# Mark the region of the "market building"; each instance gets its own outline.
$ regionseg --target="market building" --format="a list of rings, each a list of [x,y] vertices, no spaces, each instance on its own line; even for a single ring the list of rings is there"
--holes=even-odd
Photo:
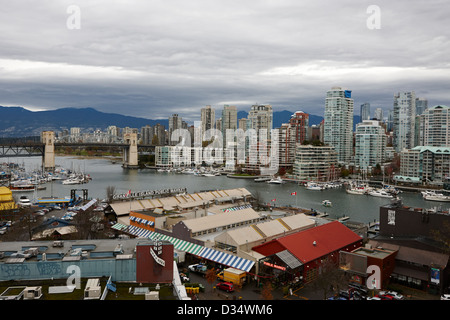
[[[362,245],[362,238],[338,221],[334,221],[287,236],[278,238],[260,245],[253,247],[253,250],[265,256],[259,263],[260,274],[274,277],[281,281],[288,281],[288,282],[301,280],[306,283],[315,280],[320,272],[320,267],[324,262],[329,260],[337,263],[339,258],[339,252],[344,251],[350,251],[354,250]]]

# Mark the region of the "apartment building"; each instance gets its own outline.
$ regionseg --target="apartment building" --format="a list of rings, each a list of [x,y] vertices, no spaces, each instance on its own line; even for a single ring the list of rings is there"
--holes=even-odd
[[[297,179],[303,181],[325,181],[329,180],[333,177],[338,164],[337,158],[337,154],[334,147],[330,146],[325,146],[303,145],[297,144],[296,149],[294,167],[294,174]]]
[[[381,125],[379,121],[373,120],[365,120],[356,126],[355,137],[355,165],[359,166],[362,169],[367,169],[383,163],[385,159],[385,153],[387,137],[386,136],[385,130]]]
[[[419,118],[420,128],[420,132],[419,136],[420,141],[419,145],[424,146],[437,146],[435,147],[443,146],[450,147],[450,107],[443,105],[438,105],[431,108],[425,110]]]
[[[354,103],[351,97],[351,91],[340,87],[334,87],[328,91],[325,102],[324,121],[324,143],[334,147],[337,154],[338,160],[341,163],[351,163],[353,156],[353,115]]]

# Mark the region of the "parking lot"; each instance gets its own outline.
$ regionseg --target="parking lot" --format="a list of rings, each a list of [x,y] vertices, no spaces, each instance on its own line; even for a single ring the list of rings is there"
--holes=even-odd
[[[388,295],[389,290],[381,291],[356,290],[350,286],[347,289],[340,290],[338,294],[328,294],[327,300],[440,300],[440,296],[429,294],[425,292],[403,286],[396,286],[397,291],[392,290]],[[245,284],[239,291],[229,292],[219,289],[215,286],[221,281],[216,281],[212,284],[208,283],[204,276],[197,273],[189,272],[189,282],[194,283],[201,283],[206,290],[198,294],[198,300],[263,300],[262,287],[255,281]],[[324,300],[324,295],[322,291],[316,289],[311,285],[303,285],[291,291],[286,292],[281,288],[274,288],[271,292],[272,300]]]

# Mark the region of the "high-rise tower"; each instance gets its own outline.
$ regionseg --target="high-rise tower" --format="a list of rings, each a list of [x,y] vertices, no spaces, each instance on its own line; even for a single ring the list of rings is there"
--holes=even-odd
[[[325,103],[324,122],[324,143],[334,147],[338,157],[338,162],[343,163],[347,163],[351,162],[353,154],[353,120],[354,102],[351,96],[351,91],[340,87],[334,87],[328,91]]]

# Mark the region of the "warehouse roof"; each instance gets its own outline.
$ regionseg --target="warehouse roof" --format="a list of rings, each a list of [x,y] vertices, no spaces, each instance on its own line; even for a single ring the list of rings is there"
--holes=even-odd
[[[305,230],[300,232],[267,242],[261,245],[253,247],[252,249],[266,256],[273,255],[282,251],[287,250],[303,263],[309,262],[350,245],[355,243],[362,240],[362,238],[338,221],[334,221],[329,223]]]
[[[247,208],[239,210],[228,212],[218,213],[213,215],[205,216],[200,218],[187,220],[182,221],[191,232],[194,233],[201,231],[230,225],[257,219],[260,219],[260,215],[252,208]]]
[[[216,241],[229,243],[230,239],[237,245],[242,245],[265,239],[266,238],[282,235],[287,232],[291,232],[294,230],[303,230],[314,226],[315,224],[314,220],[303,214],[299,214],[263,222],[257,224],[227,231],[226,234],[219,235],[215,239]]]
[[[252,195],[247,189],[243,188],[235,188],[237,189],[208,191],[160,198],[146,199],[139,199],[115,202],[111,203],[110,206],[118,216],[128,215],[130,211],[134,211],[149,210],[157,208],[162,208],[165,210],[187,209],[203,205],[203,204],[218,201],[231,201],[234,199],[240,199]]]

